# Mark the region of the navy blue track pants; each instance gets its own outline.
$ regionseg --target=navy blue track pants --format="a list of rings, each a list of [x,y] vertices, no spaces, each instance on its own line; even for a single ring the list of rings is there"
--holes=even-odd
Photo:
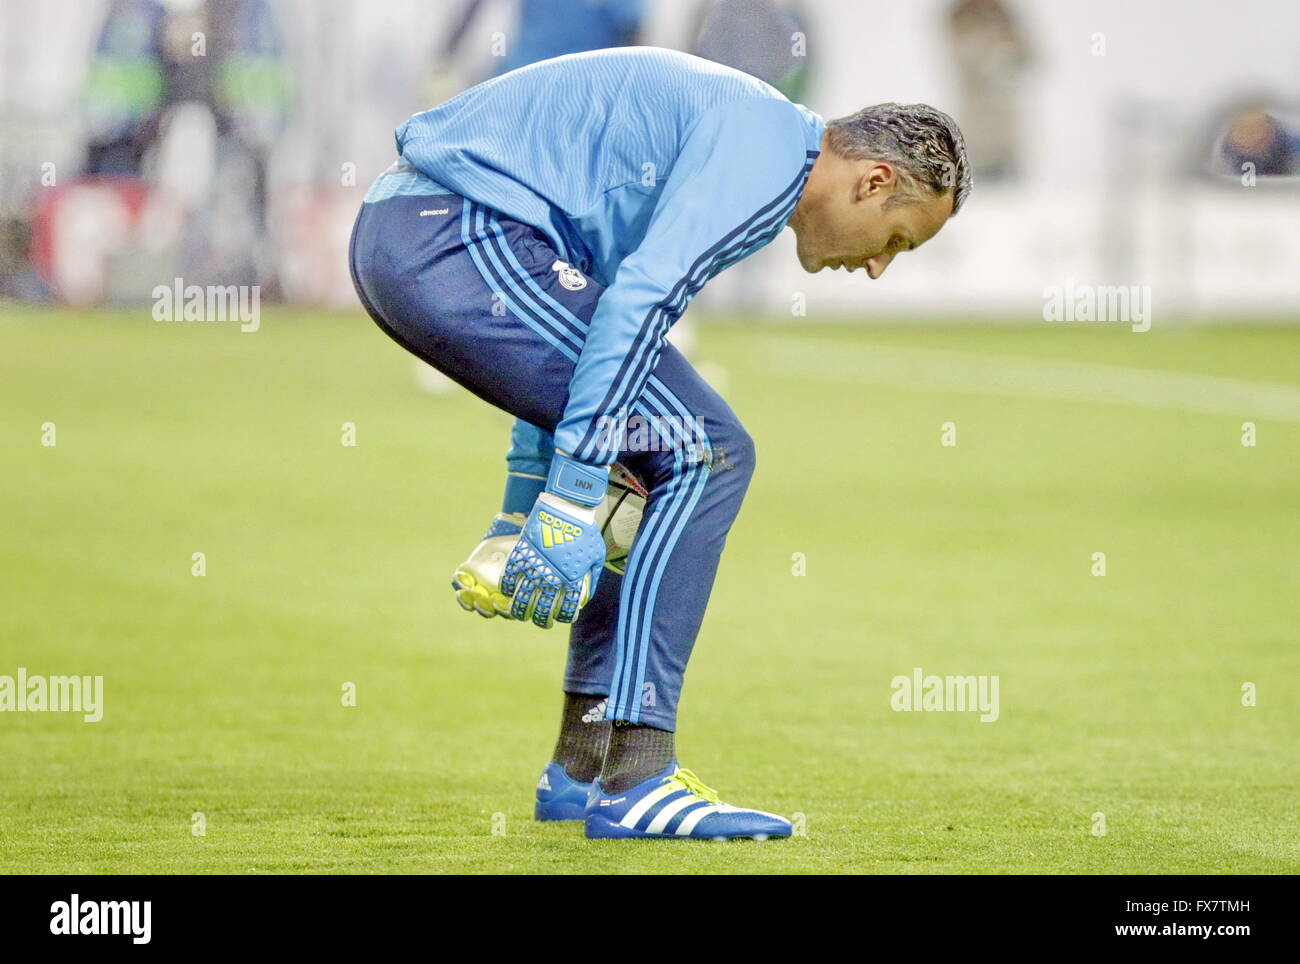
[[[564,414],[570,380],[603,287],[590,277],[575,291],[575,275],[562,273],[560,258],[542,232],[456,194],[393,197],[363,204],[353,232],[350,257],[353,280],[369,315],[391,338],[487,402],[546,431],[553,431]],[[623,578],[605,569],[596,593],[571,630],[565,690],[609,697],[606,717],[673,730],[684,673],[701,625],[726,537],[738,512],[754,468],[754,444],[729,407],[671,344],[665,344],[635,412],[627,413],[627,449],[618,458],[644,481],[651,496]],[[690,444],[683,444],[681,426],[690,425]]]

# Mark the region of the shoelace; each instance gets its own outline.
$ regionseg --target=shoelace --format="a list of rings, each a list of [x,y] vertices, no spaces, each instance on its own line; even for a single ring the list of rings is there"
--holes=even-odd
[[[696,775],[690,769],[679,768],[672,778],[682,783],[688,790],[713,804],[719,804],[719,799],[717,792],[708,786]]]

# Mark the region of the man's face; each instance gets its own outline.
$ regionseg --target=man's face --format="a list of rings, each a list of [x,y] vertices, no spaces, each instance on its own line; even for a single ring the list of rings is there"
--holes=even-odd
[[[918,247],[937,233],[951,214],[953,195],[951,191],[936,197],[927,193],[913,199],[885,204],[900,191],[892,166],[881,163],[868,166],[857,176],[841,181],[813,202],[808,211],[792,224],[796,231],[798,256],[804,270],[814,274],[824,268],[853,270],[864,267],[872,279],[879,278],[897,254]]]

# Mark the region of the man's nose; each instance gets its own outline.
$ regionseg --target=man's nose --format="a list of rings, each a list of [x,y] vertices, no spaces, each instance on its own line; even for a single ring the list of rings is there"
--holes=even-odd
[[[892,261],[894,257],[894,253],[885,253],[868,259],[866,265],[870,278],[874,280],[880,277]]]

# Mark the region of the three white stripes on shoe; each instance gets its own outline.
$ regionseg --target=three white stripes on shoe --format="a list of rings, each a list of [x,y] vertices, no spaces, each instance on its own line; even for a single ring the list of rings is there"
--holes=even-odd
[[[628,829],[637,829],[649,833],[663,833],[671,820],[688,807],[696,807],[689,811],[673,833],[679,836],[688,836],[703,818],[714,813],[729,813],[746,812],[772,817],[777,816],[766,812],[731,806],[726,804],[714,803],[690,790],[681,780],[669,779],[660,787],[648,793],[628,810],[618,824]],[[650,818],[647,826],[641,827],[637,826],[660,801],[682,791],[688,792],[663,806]]]

